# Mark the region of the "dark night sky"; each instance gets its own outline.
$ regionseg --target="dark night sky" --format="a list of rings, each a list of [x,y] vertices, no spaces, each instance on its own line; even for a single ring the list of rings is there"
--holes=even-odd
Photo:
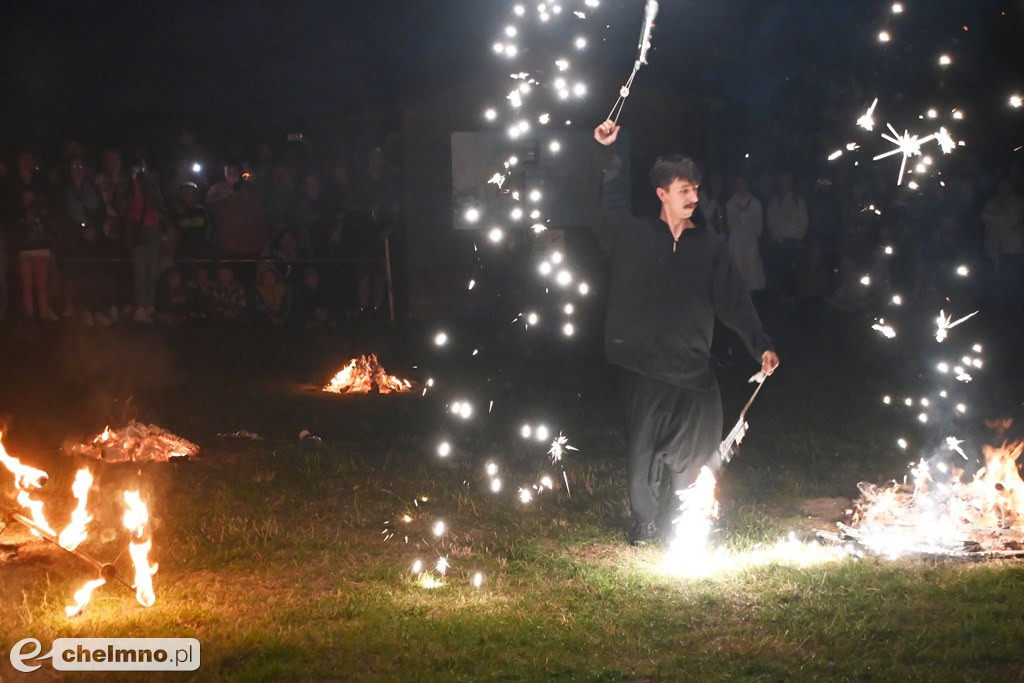
[[[141,114],[173,117],[200,126],[242,120],[273,125],[310,116],[327,116],[360,103],[400,98],[403,92],[476,75],[492,77],[494,65],[488,49],[513,4],[505,0],[354,0],[275,2],[256,0],[149,2],[18,2],[0,9],[0,89],[4,98],[0,142],[57,128],[110,132]],[[948,98],[966,96],[987,107],[1002,104],[1011,87],[1021,87],[1024,0],[904,0],[908,11],[893,21],[886,2],[855,0],[662,0],[650,64],[641,74],[640,86],[687,88],[725,102],[741,118],[754,119],[815,79],[856,82],[865,88],[914,100],[939,90]],[[604,41],[587,54],[596,66],[625,74],[632,60],[644,0],[605,0],[601,9]],[[943,50],[955,55],[955,66],[940,76],[933,61]],[[888,24],[896,37],[889,47],[879,46],[874,35]]]

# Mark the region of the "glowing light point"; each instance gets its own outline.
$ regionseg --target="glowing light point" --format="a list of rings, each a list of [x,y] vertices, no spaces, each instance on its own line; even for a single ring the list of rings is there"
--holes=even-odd
[[[561,149],[561,145],[559,141],[553,139],[548,146],[550,152],[554,154],[558,153]]]
[[[480,217],[481,213],[476,207],[467,209],[464,215],[465,220],[470,223],[474,223],[478,221]]]
[[[899,294],[893,295],[892,300],[893,304],[898,306],[902,304],[902,297]]]
[[[544,425],[539,425],[535,430],[535,437],[537,441],[544,442],[548,441],[549,437],[549,432],[548,428]]]
[[[568,337],[569,336],[573,336],[575,332],[574,325],[570,322],[566,322],[563,326],[562,330],[564,335]]]
[[[891,255],[894,253],[894,249],[891,245],[887,245],[884,249],[884,253],[887,255]]]
[[[442,331],[437,333],[434,338],[434,344],[439,347],[442,347],[446,345],[448,341],[448,338],[446,333]]]
[[[886,405],[890,405],[892,401],[891,397],[889,395],[885,395],[882,400],[882,402]]]
[[[965,404],[961,403],[960,403],[955,406],[958,413],[965,413],[967,409]]]
[[[1013,94],[1009,99],[1009,103],[1011,107],[1016,108],[1021,108],[1024,104],[1024,99],[1021,95]]]
[[[548,261],[542,261],[538,267],[538,271],[542,276],[546,276],[551,273],[553,268],[552,264]]]
[[[556,282],[561,286],[568,286],[572,281],[572,276],[570,272],[564,269],[560,270],[556,276]]]
[[[879,42],[883,43],[887,43],[891,41],[891,36],[889,32],[884,30],[879,32],[878,37]]]
[[[959,265],[956,270],[956,274],[961,277],[965,277],[969,275],[969,268],[964,265]]]
[[[525,424],[521,427],[520,432],[522,438],[527,439],[531,438],[532,432],[532,428],[529,424]]]
[[[493,227],[488,233],[488,239],[493,243],[500,243],[504,237],[504,233],[501,228],[497,227]]]
[[[939,372],[944,374],[949,372],[949,365],[944,362],[939,362],[936,367]]]
[[[496,475],[498,471],[498,465],[493,462],[488,462],[486,465],[485,470],[488,476],[492,476],[492,477]]]
[[[484,113],[485,119],[489,121],[494,121],[497,117],[497,112],[493,109],[487,109]]]
[[[437,451],[438,455],[443,458],[448,457],[451,453],[452,448],[449,442],[443,440],[438,446]]]
[[[900,437],[897,441],[897,445],[902,449],[906,450],[908,446],[908,444],[906,440]]]
[[[577,50],[582,50],[586,48],[587,42],[584,37],[577,37],[574,44]]]
[[[538,190],[534,189],[529,192],[528,197],[530,201],[535,202],[540,201],[542,197],[542,193]]]
[[[490,483],[490,488],[491,492],[496,493],[500,493],[502,486],[502,481],[498,478],[493,478]]]
[[[952,59],[948,54],[940,55],[938,62],[940,66],[948,66],[952,64]]]
[[[484,578],[482,572],[476,572],[473,577],[472,583],[475,588],[481,588]]]
[[[590,291],[589,285],[585,282],[581,282],[578,287],[578,290],[581,295],[586,296]]]
[[[901,14],[904,9],[901,3],[897,2],[892,5],[891,9],[893,14]]]
[[[869,286],[871,283],[871,279],[869,275],[865,275],[860,279],[860,283],[865,286]]]
[[[526,318],[527,324],[533,326],[537,325],[539,321],[539,317],[537,313],[531,311]]]
[[[437,520],[432,526],[432,533],[436,536],[441,537],[446,531],[446,526],[443,520]]]
[[[572,303],[568,303],[564,306],[563,310],[566,315],[572,315],[575,311],[574,307]]]

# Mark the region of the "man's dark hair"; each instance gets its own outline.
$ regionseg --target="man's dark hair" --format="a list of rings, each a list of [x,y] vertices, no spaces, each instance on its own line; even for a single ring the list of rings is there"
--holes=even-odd
[[[658,156],[650,172],[650,178],[654,188],[666,188],[677,179],[687,180],[696,185],[700,183],[701,177],[700,171],[696,164],[689,158],[676,154]]]

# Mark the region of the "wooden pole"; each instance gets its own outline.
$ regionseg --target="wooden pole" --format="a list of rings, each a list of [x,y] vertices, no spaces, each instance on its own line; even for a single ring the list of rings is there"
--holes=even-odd
[[[385,269],[387,293],[388,298],[389,318],[390,322],[394,324],[395,318],[394,297],[391,262],[390,245],[389,237],[384,237]]]

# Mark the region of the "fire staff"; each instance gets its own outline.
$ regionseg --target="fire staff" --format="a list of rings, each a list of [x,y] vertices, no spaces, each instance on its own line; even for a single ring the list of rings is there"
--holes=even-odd
[[[651,171],[651,180],[662,208],[658,217],[645,219],[602,207],[601,196],[605,168],[611,168],[620,127],[609,119],[596,127],[594,134],[597,143],[579,185],[577,203],[611,263],[611,276],[605,334],[606,360],[624,370],[627,417],[628,485],[633,524],[627,535],[631,544],[642,545],[656,537],[663,477],[667,469],[672,492],[684,490],[695,481],[702,465],[717,466],[714,455],[722,435],[723,419],[718,383],[709,363],[715,317],[737,333],[764,373],[771,374],[780,362],[756,312],[748,290],[722,238],[690,220],[697,206],[700,172],[692,160],[676,155],[658,157]]]

